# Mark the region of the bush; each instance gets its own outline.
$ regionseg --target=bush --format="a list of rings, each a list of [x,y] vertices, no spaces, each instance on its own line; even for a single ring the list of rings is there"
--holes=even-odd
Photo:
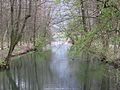
[[[44,47],[45,47],[47,43],[47,39],[44,37],[39,37],[36,41],[36,46],[35,46],[37,50],[42,50],[43,48]]]

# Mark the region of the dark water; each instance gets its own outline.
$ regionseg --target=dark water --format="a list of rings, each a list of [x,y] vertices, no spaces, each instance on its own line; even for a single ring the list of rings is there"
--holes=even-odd
[[[41,53],[31,53],[27,55],[20,57],[16,58],[11,64],[11,68],[10,71],[8,71],[0,72],[0,90],[120,90],[119,83],[119,75],[120,75],[119,71],[112,69],[110,68],[112,67],[107,67],[107,65],[104,65],[96,60],[98,59],[94,57],[96,56],[92,56],[87,54],[86,53],[82,55],[80,59],[70,59],[67,54],[67,52],[69,48],[69,46],[65,44],[60,44],[58,45],[54,45],[52,46],[52,50],[47,52]]]

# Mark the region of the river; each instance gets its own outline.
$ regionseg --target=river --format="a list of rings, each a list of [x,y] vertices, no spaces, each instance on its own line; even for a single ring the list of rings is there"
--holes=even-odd
[[[83,54],[80,59],[76,58],[72,59],[72,58],[68,56],[68,52],[70,48],[71,45],[63,42],[53,42],[51,46],[51,50],[43,52],[40,52],[30,53],[21,57],[14,58],[11,64],[11,66],[10,70],[0,72],[0,90],[120,90],[119,83],[118,85],[119,80],[118,76],[119,74],[117,70],[112,69],[106,65],[105,65],[98,61],[96,57],[91,55]]]

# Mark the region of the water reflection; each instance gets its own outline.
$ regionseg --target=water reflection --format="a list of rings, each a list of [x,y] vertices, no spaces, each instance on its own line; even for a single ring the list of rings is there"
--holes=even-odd
[[[120,74],[118,75],[119,70],[118,73],[117,70],[116,70],[111,67],[107,67],[109,66],[105,65],[97,60],[97,58],[92,56],[92,55],[87,53],[83,53],[81,57],[81,61],[80,59],[79,62],[72,62],[72,68],[75,68],[76,76],[78,80],[81,85],[81,89],[79,90],[120,90],[119,84],[120,85],[118,82],[120,82],[120,78],[119,80]],[[115,79],[113,78],[117,78],[118,79]],[[115,75],[117,74],[117,77]],[[76,69],[77,67],[77,71]]]
[[[89,54],[84,52],[79,60],[77,59],[72,60],[68,57],[67,52],[70,46],[65,44],[58,44],[54,46],[52,46],[52,50],[48,52],[42,53],[32,53],[22,57],[17,58],[11,63],[11,67],[10,71],[8,71],[0,72],[0,90],[120,90],[119,83],[119,71],[112,69],[111,68],[104,65],[96,60],[98,58],[94,58]],[[110,71],[111,69],[111,73]]]
[[[79,90],[77,84],[77,82],[74,77],[72,70],[70,70],[69,61],[69,59],[67,55],[67,52],[69,48],[69,46],[65,44],[61,43],[62,44],[57,44],[55,47],[54,45],[52,51],[53,55],[52,53],[52,58],[50,66],[51,69],[53,74],[54,74],[54,80],[51,82],[54,83],[54,86],[49,85],[48,88],[51,90],[58,90],[59,87],[59,90]],[[51,88],[53,89],[50,89]]]

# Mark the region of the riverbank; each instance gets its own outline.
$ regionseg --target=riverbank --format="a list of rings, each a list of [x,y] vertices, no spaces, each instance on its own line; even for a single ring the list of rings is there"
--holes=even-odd
[[[13,52],[11,57],[14,57],[22,55],[28,53],[32,51],[35,51],[35,49],[34,49],[32,44],[22,44],[24,45],[20,45],[16,46]],[[4,61],[6,56],[7,56],[7,54],[9,50],[8,48],[3,49],[5,50],[0,50],[0,68],[4,67],[5,65],[6,65]],[[6,68],[7,67],[5,67],[5,68]]]
[[[120,71],[120,58],[119,54],[120,56],[119,52],[116,54],[113,53],[115,52],[111,49],[109,49],[107,53],[106,51],[106,54],[104,54],[101,52],[97,52],[97,50],[95,51],[89,51],[89,52],[98,58],[102,63],[107,64],[114,67],[115,69],[119,69]]]
[[[21,54],[30,50],[33,49],[33,45],[31,44],[24,44],[20,45],[17,45],[14,50],[13,52],[13,56]],[[5,58],[6,57],[9,50],[8,48],[3,49],[5,50],[0,50],[0,60]]]

